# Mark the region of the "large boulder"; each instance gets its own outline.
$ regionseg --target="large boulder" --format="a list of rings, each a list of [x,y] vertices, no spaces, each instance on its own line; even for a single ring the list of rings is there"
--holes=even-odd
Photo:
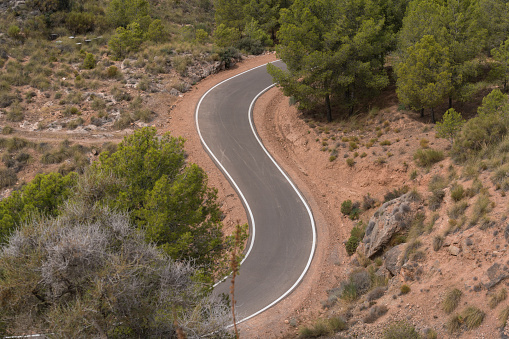
[[[405,230],[409,227],[414,214],[412,210],[410,196],[408,193],[400,197],[384,203],[375,213],[369,222],[362,242],[358,250],[364,253],[367,257],[372,258],[381,252],[390,242],[393,236]]]

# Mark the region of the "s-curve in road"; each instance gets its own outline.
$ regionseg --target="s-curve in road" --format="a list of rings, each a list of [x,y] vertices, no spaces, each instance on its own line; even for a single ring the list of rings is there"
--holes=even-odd
[[[300,283],[310,264],[315,250],[316,234],[313,217],[310,209],[299,191],[265,149],[256,133],[251,115],[252,107],[258,96],[273,85],[265,65],[250,70],[224,81],[210,89],[201,99],[196,109],[196,124],[204,147],[235,188],[243,201],[248,216],[250,227],[250,238],[248,242],[246,255],[235,282],[235,292],[237,320],[246,320],[264,311],[285,297]],[[214,292],[229,294],[230,278],[215,287]],[[274,63],[277,67],[285,67],[283,63],[279,61]]]

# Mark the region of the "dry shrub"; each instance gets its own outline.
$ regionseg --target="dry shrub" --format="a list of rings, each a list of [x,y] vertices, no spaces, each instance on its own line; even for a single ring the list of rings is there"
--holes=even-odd
[[[458,289],[455,288],[447,292],[444,299],[442,303],[442,308],[446,313],[450,313],[455,310],[458,305],[460,300],[463,293]]]

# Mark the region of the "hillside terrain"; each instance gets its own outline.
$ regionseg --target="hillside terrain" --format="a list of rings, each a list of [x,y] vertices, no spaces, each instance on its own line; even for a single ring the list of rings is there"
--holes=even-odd
[[[255,110],[255,123],[264,143],[295,180],[313,206],[319,230],[319,245],[315,264],[321,268],[307,277],[315,283],[301,299],[290,303],[297,311],[279,309],[277,321],[271,321],[275,328],[287,333],[280,337],[355,337],[376,338],[383,337],[390,325],[400,321],[405,329],[413,328],[423,337],[499,338],[507,330],[502,326],[507,306],[505,299],[507,284],[507,201],[505,194],[493,180],[489,170],[477,172],[456,164],[448,157],[431,166],[420,167],[414,156],[419,150],[432,148],[447,154],[451,147],[449,140],[436,138],[434,127],[415,113],[400,110],[390,102],[365,117],[326,125],[303,116],[277,89],[272,89],[260,99]],[[472,326],[470,331],[463,314],[471,306],[483,313],[478,327]],[[352,218],[344,214],[346,200],[358,202],[359,214]],[[348,240],[352,234],[359,234],[361,246],[348,252]],[[451,291],[457,291],[458,305],[444,311]],[[330,336],[330,319],[339,319],[345,324],[336,328],[337,336]],[[325,144],[337,148],[337,158],[331,159]],[[440,200],[435,200],[437,186],[442,191]],[[279,331],[272,329],[266,332],[274,335]],[[349,165],[347,160],[354,158],[356,163]],[[351,147],[350,140],[354,140],[358,147]]]

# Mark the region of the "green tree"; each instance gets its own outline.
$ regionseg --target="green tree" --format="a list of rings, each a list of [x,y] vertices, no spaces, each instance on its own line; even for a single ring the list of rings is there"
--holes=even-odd
[[[508,39],[498,47],[491,50],[492,57],[499,63],[494,67],[495,71],[499,77],[503,79],[503,89],[506,93],[508,89],[507,84],[509,76],[509,39]]]
[[[140,47],[144,40],[144,34],[140,26],[137,22],[132,22],[126,28],[122,27],[118,27],[116,30],[116,34],[109,40],[108,45],[109,48],[117,58],[122,59],[130,53],[138,51]]]
[[[244,28],[245,24],[245,17],[244,13],[243,8],[246,4],[248,0],[214,0],[215,18],[216,26],[224,25],[226,29],[227,28],[232,28],[236,29],[240,32]]]
[[[465,122],[462,117],[461,114],[452,108],[449,108],[443,116],[442,121],[438,122],[436,128],[437,132],[437,136],[441,138],[446,138],[450,140],[451,144],[454,142],[454,139],[461,129]]]
[[[492,49],[497,47],[506,40],[509,33],[509,2],[502,0],[479,0],[477,9],[479,26],[486,31],[486,34],[483,42],[483,46],[486,51],[490,51]]]
[[[414,108],[415,109],[430,108],[432,113],[432,121],[435,122],[434,112],[434,108],[446,98],[451,89],[451,75],[448,49],[436,42],[433,36],[425,35],[418,43],[408,48],[404,59],[398,65],[396,69],[397,81],[397,91],[398,97],[401,102]]]
[[[173,258],[190,258],[201,267],[211,267],[222,254],[224,249],[220,219],[221,213],[216,201],[216,191],[207,188],[207,178],[205,172],[195,164],[184,169],[171,180],[166,176],[162,176],[155,184],[153,189],[147,192],[144,204],[144,208],[140,210],[141,223],[147,233],[148,240],[158,245]]]
[[[108,21],[114,28],[121,27],[127,28],[131,24],[135,22],[139,23],[143,29],[146,30],[151,21],[149,14],[149,2],[146,0],[111,0],[108,5],[106,12]]]
[[[287,8],[294,2],[289,0],[250,0],[244,5],[243,10],[247,22],[255,20],[264,32],[270,34],[271,41],[276,39],[276,34],[279,28],[279,21],[281,9]]]
[[[228,27],[224,24],[220,24],[214,32],[214,41],[217,46],[222,47],[228,47],[237,45],[237,44],[240,39],[241,35],[240,31],[236,28]]]
[[[288,70],[284,71],[268,64],[268,70],[287,96],[294,96],[299,102],[300,108],[309,109],[317,107],[321,102],[325,102],[327,120],[332,121],[331,95],[340,94],[347,98],[347,103],[352,113],[355,102],[356,94],[364,89],[379,89],[388,85],[388,79],[383,69],[384,57],[388,43],[388,35],[384,29],[384,19],[378,5],[369,0],[360,2],[343,0],[339,1],[327,0],[304,1],[296,0],[290,8],[281,11],[281,27],[278,33],[279,44],[276,48],[279,57],[286,63]]]
[[[168,133],[157,137],[155,128],[144,128],[125,138],[118,146],[118,150],[114,154],[102,153],[98,161],[91,165],[89,177],[77,193],[78,197],[85,196],[91,205],[98,201],[113,208],[129,211],[136,226],[147,231],[147,240],[156,244],[175,259],[193,259],[210,276],[215,269],[214,265],[226,251],[227,247],[223,240],[220,219],[221,213],[216,201],[216,190],[207,187],[207,176],[197,165],[185,165],[184,139],[171,137]]]
[[[451,82],[451,86],[448,94],[450,107],[452,104],[452,99],[465,100],[472,95],[472,83],[476,81],[480,68],[477,58],[483,47],[487,31],[480,24],[479,2],[467,0],[451,0],[447,1],[433,0],[415,0],[410,3],[399,35],[399,43],[400,56],[404,59],[409,47],[413,46],[426,35],[432,35],[436,42],[443,46],[447,46],[449,53],[449,62]]]
[[[145,38],[152,41],[157,42],[161,42],[166,40],[167,38],[166,34],[165,29],[160,19],[156,19],[151,22],[145,35]]]
[[[12,232],[15,227],[29,220],[33,215],[40,214],[50,216],[54,216],[58,215],[58,208],[73,194],[73,188],[77,180],[77,174],[72,172],[65,176],[58,173],[39,174],[28,184],[18,191],[14,191],[11,196],[0,201],[0,243],[3,243]]]
[[[145,233],[132,227],[128,213],[97,206],[91,207],[85,204],[69,203],[62,210],[59,218],[43,218],[24,223],[9,240],[0,253],[0,335],[24,335],[28,333],[50,333],[54,336],[68,338],[176,338],[178,333],[194,338],[209,336],[213,338],[227,338],[230,334],[226,326],[232,322],[229,308],[225,303],[210,295],[196,277],[201,273],[191,262],[177,262],[161,251],[144,241]]]

